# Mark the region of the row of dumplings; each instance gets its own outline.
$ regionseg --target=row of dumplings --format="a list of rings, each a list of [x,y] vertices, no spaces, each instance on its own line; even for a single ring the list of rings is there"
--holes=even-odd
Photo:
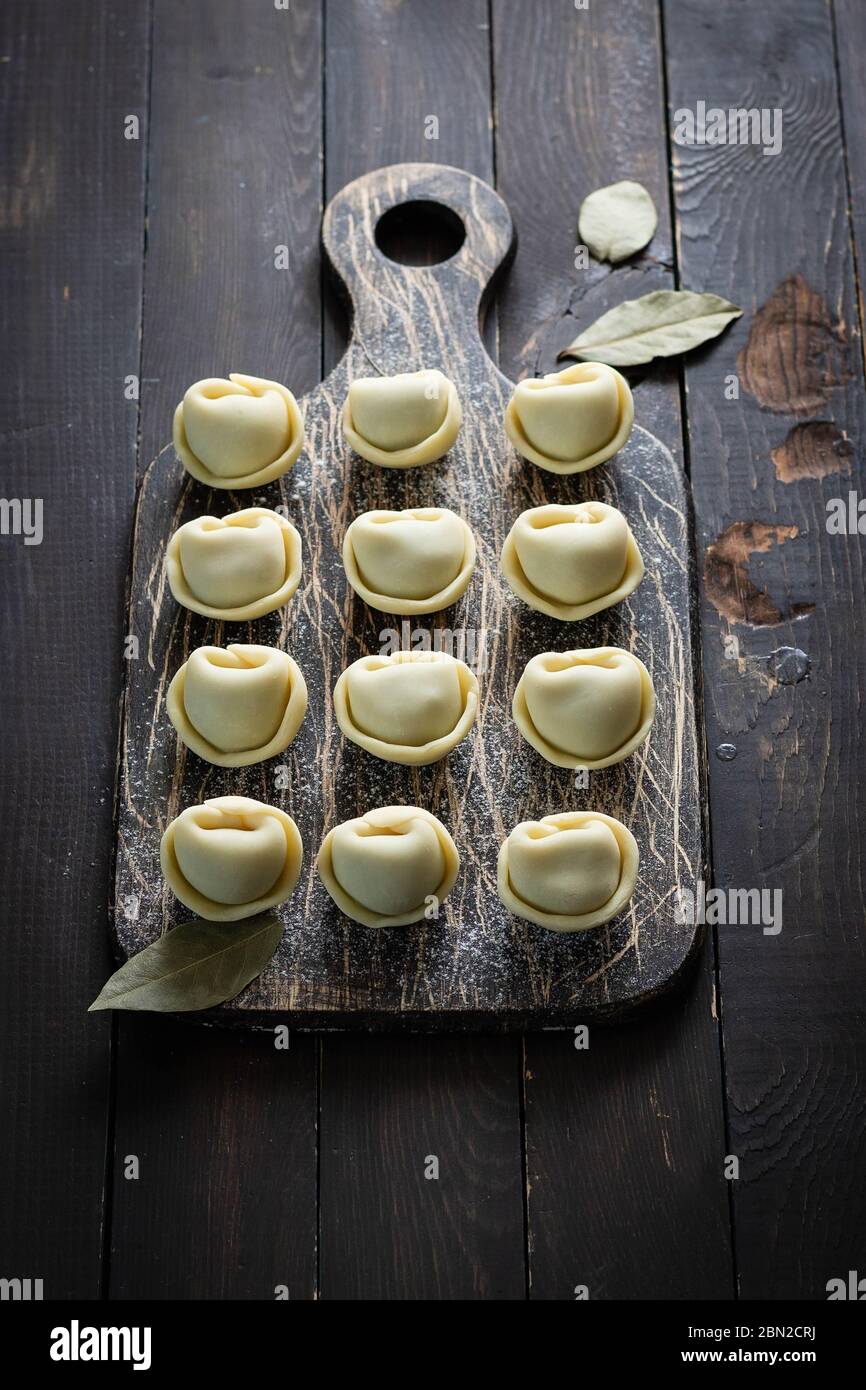
[[[303,846],[295,820],[278,808],[242,796],[224,796],[188,808],[169,824],[161,840],[160,855],[164,877],[180,901],[205,919],[235,922],[275,907],[290,897],[302,872]],[[581,811],[556,814],[516,826],[499,849],[497,872],[498,896],[510,912],[554,931],[571,932],[602,925],[621,911],[634,893],[639,857],[635,839],[622,823],[599,812]],[[461,858],[451,835],[439,819],[417,806],[394,806],[375,809],[330,829],[317,855],[317,869],[328,894],[345,915],[367,927],[404,926],[435,916],[457,881]]]
[[[511,712],[521,734],[546,760],[557,767],[599,769],[621,762],[646,740],[655,715],[655,691],[647,667],[633,654],[616,646],[537,654],[528,661],[515,689]],[[206,646],[194,650],[173,677],[166,700],[168,716],[186,746],[208,762],[223,767],[247,766],[277,755],[294,740],[307,709],[307,686],[298,664],[284,650],[255,644],[232,644],[225,648]],[[412,766],[427,766],[449,754],[473,727],[479,707],[479,681],[467,663],[445,652],[432,650],[367,655],[354,662],[339,676],[334,691],[334,712],[343,736],[381,760]]]
[[[507,536],[501,552],[502,571],[513,592],[531,608],[564,621],[580,620],[622,601],[639,585],[644,573],[643,560],[629,526],[618,509],[596,500],[570,505],[550,504],[528,509],[518,517]],[[256,506],[219,518],[203,515],[184,524],[172,535],[167,552],[167,572],[172,593],[182,605],[209,618],[227,621],[245,621],[260,617],[288,602],[299,585],[302,572],[301,539],[295,527],[280,513]],[[377,510],[360,514],[346,529],[342,550],[344,569],[351,587],[366,603],[380,611],[403,616],[429,614],[450,606],[467,591],[477,558],[474,535],[464,520],[450,509],[433,507],[397,511]]]
[[[197,480],[213,488],[233,490],[261,487],[287,472],[298,459],[304,444],[303,420],[295,396],[283,384],[234,372],[228,379],[208,378],[191,385],[176,409],[173,425],[174,446],[187,471]],[[518,383],[504,413],[504,431],[523,457],[551,472],[573,475],[606,461],[623,446],[633,425],[633,394],[624,377],[613,368],[601,363],[581,362],[556,373]],[[343,438],[359,456],[382,467],[408,468],[432,463],[444,456],[457,440],[463,414],[455,385],[438,370],[424,370],[352,381],[341,416]]]

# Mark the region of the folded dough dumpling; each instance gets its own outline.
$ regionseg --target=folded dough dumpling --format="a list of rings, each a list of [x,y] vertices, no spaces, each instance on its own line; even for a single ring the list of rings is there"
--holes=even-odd
[[[231,644],[225,648],[205,645],[193,651],[176,673],[167,691],[166,708],[170,719],[185,745],[205,760],[222,767],[246,766],[274,756],[286,749],[296,735],[307,708],[307,687],[299,667],[286,652],[272,647],[251,644]]]
[[[475,564],[476,548],[472,532],[462,518],[447,508],[419,508],[400,511],[369,511],[357,517],[348,528],[343,542],[343,563],[349,583],[364,601],[383,612],[404,615],[436,612],[455,602],[468,587]]]
[[[186,809],[168,825],[160,845],[161,870],[169,886],[181,902],[204,919],[216,921],[238,921],[276,906],[290,896],[300,875],[303,853],[301,838],[294,820],[280,809],[243,796],[223,796]]]
[[[236,490],[264,486],[289,470],[298,458],[304,442],[303,421],[295,396],[283,384],[233,372],[228,379],[210,378],[193,383],[176,409],[173,422],[173,444],[188,473],[212,488]]]
[[[328,893],[340,909],[353,920],[369,927],[409,925],[425,917],[428,907],[438,907],[453,887],[460,865],[458,850],[444,825],[430,813],[415,806],[394,806],[371,810],[363,816],[338,825],[327,834],[319,853],[317,867]]]
[[[350,385],[342,416],[343,434],[350,447],[365,460],[386,467],[403,468],[432,463],[442,457],[454,445],[462,420],[461,406],[453,383],[438,370],[423,370],[413,373],[355,379]]]
[[[248,621],[262,616],[287,603],[297,589],[301,575],[301,539],[295,527],[279,513],[255,506],[220,518],[206,515],[187,522],[174,533],[168,545],[166,562],[169,585],[176,600],[189,609],[210,618],[227,621]]]
[[[506,908],[520,917],[552,930],[566,933],[600,926],[621,912],[633,895],[639,866],[639,849],[631,832],[619,820],[595,811],[576,811],[548,815],[537,821],[527,821],[516,826],[502,846],[498,858],[498,893]]]
[[[512,706],[513,716],[524,738],[548,761],[559,767],[600,769],[622,761],[646,740],[655,714],[655,692],[648,670],[634,654],[614,646],[535,655],[527,664],[516,689]]]
[[[407,765],[427,765],[445,756],[467,735],[475,720],[478,707],[478,680],[466,664],[444,652],[403,651],[387,655],[370,655],[357,660],[340,675],[334,691],[334,704],[338,725],[347,738],[382,759]]]
[[[528,509],[517,518],[504,543],[501,559],[503,573],[514,593],[531,608],[564,621],[578,621],[621,601],[640,584],[644,571],[643,561],[631,530],[619,509],[596,500],[567,505],[551,504]]]
[[[574,474],[601,464],[623,447],[631,431],[634,411],[632,394],[628,383],[620,373],[606,364],[586,362],[573,365],[560,372],[523,380],[517,384],[506,409],[505,420],[506,433],[522,456],[549,471],[561,474]]]

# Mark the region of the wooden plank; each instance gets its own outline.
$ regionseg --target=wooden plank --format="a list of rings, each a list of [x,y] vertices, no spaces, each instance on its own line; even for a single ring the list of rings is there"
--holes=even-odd
[[[847,177],[861,325],[864,321],[866,265],[866,151],[862,137],[866,124],[866,89],[862,80],[862,56],[866,48],[866,8],[856,0],[835,0],[832,8],[835,24],[835,57],[838,68],[844,154]]]
[[[521,249],[499,296],[501,363],[515,379],[558,369],[556,353],[575,339],[580,329],[622,300],[674,285],[666,142],[664,129],[659,24],[653,8],[638,0],[592,2],[586,10],[545,0],[517,11],[507,0],[492,0],[493,43],[496,68],[496,156],[498,188],[513,209]],[[594,189],[627,177],[643,184],[653,196],[660,217],[656,234],[644,252],[615,268],[587,257],[576,267],[580,202]],[[659,363],[628,372],[635,394],[636,420],[655,433],[681,462],[683,452],[677,363]],[[611,119],[614,112],[628,112],[628,120]]]
[[[711,7],[683,0],[665,8],[670,109],[750,107],[782,110],[782,151],[766,158],[754,145],[673,145],[681,272],[685,285],[725,295],[745,307],[745,316],[713,350],[686,360],[690,447],[702,584],[709,744],[735,747],[731,760],[711,759],[710,791],[716,883],[783,891],[783,926],[779,935],[764,935],[760,927],[719,927],[721,1001],[732,1149],[742,1165],[733,1193],[741,1297],[823,1299],[829,1279],[861,1264],[865,1212],[862,1080],[866,1060],[863,850],[864,795],[862,706],[866,687],[864,555],[861,537],[828,534],[826,501],[859,486],[851,449],[866,429],[860,344],[830,12],[821,0],[758,8],[723,0]],[[739,400],[725,399],[725,381],[739,380]]]
[[[377,167],[406,161],[451,164],[492,182],[493,158],[488,0],[439,0],[434,6],[419,0],[404,0],[398,4],[342,4],[337,0],[324,0],[327,18],[325,162],[326,196],[330,197],[351,180]],[[334,367],[348,339],[347,305],[329,276],[325,282],[325,369]],[[421,260],[435,253],[435,230],[414,221],[410,234]],[[495,309],[488,326],[495,333]]]
[[[284,11],[268,5],[239,24],[236,4],[210,0],[204,24],[201,7],[158,0],[155,8],[142,405],[143,463],[170,438],[172,409],[192,380],[236,370],[284,380],[299,391],[319,378],[321,345],[318,236],[321,209],[321,15],[317,0],[296,0]],[[275,1050],[272,1038],[241,1038],[156,1020],[121,1020],[117,1085],[111,1293],[120,1297],[273,1298],[276,1284],[286,1285],[292,1299],[313,1297],[316,1289],[316,1050],[312,1039],[294,1040],[288,1052]],[[129,1153],[141,1156],[141,1179],[127,1181],[123,1162]],[[275,269],[275,247],[290,247],[288,270]]]
[[[725,1138],[719,1086],[712,1075],[711,1056],[718,1058],[718,1029],[701,983],[678,1004],[621,1029],[590,1029],[586,1051],[568,1033],[529,1036],[526,1041],[526,1130],[531,1298],[550,1300],[668,1300],[727,1299],[733,1296],[729,1213],[723,1173]]]
[[[284,9],[265,4],[261,13],[247,15],[221,0],[185,5],[155,0],[152,151],[148,198],[147,287],[144,326],[141,445],[141,469],[171,440],[172,414],[187,387],[197,379],[236,371],[266,377],[291,369],[290,387],[298,397],[319,380],[321,363],[319,230],[322,207],[321,5],[317,0],[294,0]],[[274,267],[279,247],[289,248],[286,269]]]
[[[577,1284],[587,1285],[591,1298],[728,1297],[732,1286],[727,1201],[722,1175],[724,1141],[718,1036],[713,1009],[713,955],[705,954],[690,1000],[617,1035],[592,1032],[589,1051],[575,1051],[570,1036],[526,1038],[526,1096],[531,1296],[570,1299]],[[556,351],[575,337],[579,328],[620,300],[673,285],[660,35],[655,10],[641,3],[595,4],[581,11],[552,0],[519,9],[496,0],[493,7],[498,186],[514,208],[521,251],[500,298],[502,362],[518,376],[556,370]],[[576,269],[577,213],[582,200],[592,189],[621,178],[634,178],[650,189],[659,212],[658,231],[645,253],[615,271],[596,263]],[[683,458],[676,365],[659,364],[634,374],[636,420],[662,439],[679,462]]]
[[[277,1050],[274,1034],[209,1028],[144,1016],[125,1020],[118,1040],[113,1241],[109,1292],[112,1299],[227,1300],[309,1299],[315,1294],[317,1125],[315,1040],[292,1037],[288,1050]]]
[[[334,1300],[517,1300],[525,1298],[523,1247],[521,1134],[516,1040],[469,1037],[395,1039],[333,1036],[323,1039],[321,1139],[322,1254],[321,1263],[322,1296]]]
[[[513,1176],[521,1161],[517,1046],[514,1040],[376,1039],[324,1039],[321,1106],[322,1160],[320,1193],[322,1295],[337,1298],[341,1289],[392,1289],[398,1281],[420,1298],[434,1291],[496,1289],[498,1297],[520,1297],[525,1283],[523,1202]],[[409,159],[453,164],[489,180],[493,172],[487,6],[484,0],[452,0],[434,7],[419,0],[397,6],[328,5],[328,105],[326,131],[326,186],[330,196],[350,179],[382,164]],[[356,1142],[378,1158],[377,1175],[390,1200],[385,1208],[371,1181],[348,1181]],[[343,347],[339,318],[330,312],[326,366],[334,366]],[[447,1157],[439,1181],[423,1179],[422,1162],[433,1149]],[[424,117],[437,116],[439,140],[425,140]],[[492,1187],[478,1173],[496,1180],[492,1222],[486,1215]],[[407,1220],[395,1220],[397,1209],[406,1212]]]
[[[133,502],[137,406],[124,397],[124,376],[139,372],[144,142],[124,139],[125,116],[146,114],[147,7],[134,3],[57,5],[13,0],[0,12],[0,184],[0,254],[4,268],[0,410],[4,424],[4,498],[43,499],[43,543],[25,546],[22,534],[1,537],[5,740],[0,789],[14,828],[0,843],[6,937],[0,996],[4,1024],[3,1107],[6,1124],[0,1179],[0,1240],[4,1277],[43,1278],[45,1299],[94,1298],[99,1292],[110,1027],[85,1012],[110,967],[105,945],[117,731],[116,712],[122,654],[129,528]]]

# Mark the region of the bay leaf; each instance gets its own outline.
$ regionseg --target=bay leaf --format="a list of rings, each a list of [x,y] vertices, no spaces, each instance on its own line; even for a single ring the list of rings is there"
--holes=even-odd
[[[281,921],[271,913],[260,915],[231,924],[196,919],[180,924],[124,963],[109,979],[88,1011],[111,1009],[164,1012],[178,1012],[206,1009],[234,998],[260,972],[275,953],[283,928]]]
[[[558,354],[558,358],[571,357],[600,362],[617,367],[647,363],[656,357],[672,356],[692,349],[720,334],[732,321],[741,316],[741,309],[715,294],[678,290],[656,290],[636,299],[625,301],[604,314],[580,334],[574,342]]]
[[[627,179],[596,190],[582,202],[578,222],[580,237],[596,259],[617,264],[643,249],[651,240],[657,227],[657,211],[651,195],[641,184]]]

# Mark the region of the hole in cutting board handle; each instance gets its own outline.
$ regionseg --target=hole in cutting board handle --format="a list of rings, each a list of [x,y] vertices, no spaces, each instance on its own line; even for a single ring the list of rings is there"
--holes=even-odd
[[[375,240],[379,249],[388,259],[399,264],[413,266],[432,266],[448,260],[455,256],[465,241],[466,229],[462,219],[451,209],[440,203],[430,200],[413,200],[391,208],[380,217],[375,229]]]

